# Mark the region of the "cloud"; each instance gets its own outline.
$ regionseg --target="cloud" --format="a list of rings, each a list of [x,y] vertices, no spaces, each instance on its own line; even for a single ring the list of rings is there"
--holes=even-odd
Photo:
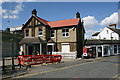
[[[18,15],[20,11],[22,11],[24,6],[23,6],[22,2],[18,2],[18,4],[16,5],[14,10],[10,10],[4,9],[2,10],[3,16],[4,19],[8,19],[7,18],[11,19],[15,19],[19,18]]]
[[[6,9],[2,9],[2,13],[6,13],[8,11]]]
[[[85,35],[85,39],[87,39],[91,37],[90,35]]]
[[[114,12],[113,14],[108,17],[107,17],[103,20],[101,21],[100,25],[103,26],[107,26],[111,24],[117,24],[118,26],[118,12]]]
[[[84,27],[87,29],[93,29],[95,25],[98,25],[98,21],[96,20],[94,16],[88,16],[81,19],[84,21]]]
[[[91,34],[95,33],[96,31],[92,29],[91,30],[87,30],[86,33]]]
[[[18,2],[18,4],[15,8],[15,10],[11,11],[13,10],[9,10],[10,13],[13,14],[19,14],[20,11],[22,11],[24,6],[23,6],[22,2]]]
[[[9,18],[9,16],[7,15],[3,15],[4,20],[5,19]]]
[[[19,17],[15,15],[13,15],[8,17],[11,19],[17,19]]]

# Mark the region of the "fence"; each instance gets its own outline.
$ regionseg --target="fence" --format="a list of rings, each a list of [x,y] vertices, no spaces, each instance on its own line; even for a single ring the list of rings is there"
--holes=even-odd
[[[52,52],[52,54],[57,55],[61,55],[63,59],[64,58],[76,58],[77,54],[77,52],[69,52],[65,53],[61,52]]]
[[[23,56],[18,56],[17,60],[18,64],[25,65],[35,65],[39,64],[48,63],[60,62],[62,57],[60,56],[62,55],[33,55],[35,56],[29,55],[21,55]]]

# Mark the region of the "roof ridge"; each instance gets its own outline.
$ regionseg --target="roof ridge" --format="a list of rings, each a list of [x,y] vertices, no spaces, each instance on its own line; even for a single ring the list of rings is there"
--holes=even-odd
[[[37,16],[34,16],[41,19],[42,19],[46,21],[49,21],[47,20]]]
[[[71,18],[74,19],[80,19],[78,18]],[[72,20],[70,19],[63,19],[66,20]],[[63,21],[61,20],[55,20],[58,21]],[[48,21],[51,22],[56,22],[54,21]]]

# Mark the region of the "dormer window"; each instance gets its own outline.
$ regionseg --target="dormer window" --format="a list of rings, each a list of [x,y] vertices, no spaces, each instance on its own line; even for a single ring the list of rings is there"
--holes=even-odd
[[[51,38],[54,38],[55,36],[55,30],[51,30]]]
[[[26,30],[26,37],[30,36],[29,35],[29,30]]]
[[[62,32],[62,37],[69,37],[69,29],[63,29]]]
[[[39,28],[39,36],[42,36],[42,28]]]

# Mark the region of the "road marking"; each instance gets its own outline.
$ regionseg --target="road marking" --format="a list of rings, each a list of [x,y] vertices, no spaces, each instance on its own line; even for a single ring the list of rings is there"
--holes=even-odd
[[[119,74],[115,76],[111,79],[114,80],[112,79],[116,79],[120,78],[120,74]]]
[[[41,72],[29,74],[27,76],[27,74],[22,76],[14,77],[12,78],[20,78],[30,76],[39,74],[51,72],[61,70],[70,68],[83,65],[96,62],[104,61],[109,59],[111,58],[107,58],[105,59],[96,61],[81,63],[83,64],[78,64],[70,66],[65,67],[52,70]]]

